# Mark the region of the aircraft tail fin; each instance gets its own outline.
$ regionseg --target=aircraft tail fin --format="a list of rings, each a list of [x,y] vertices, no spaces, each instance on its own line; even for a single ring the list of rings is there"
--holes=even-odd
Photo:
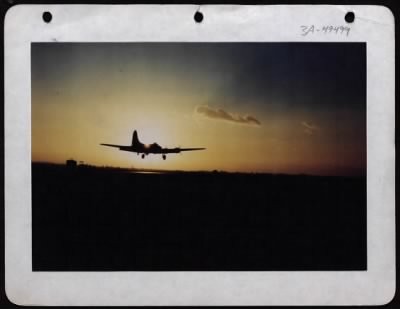
[[[139,144],[140,142],[138,138],[138,135],[136,130],[134,130],[132,138],[132,146]]]

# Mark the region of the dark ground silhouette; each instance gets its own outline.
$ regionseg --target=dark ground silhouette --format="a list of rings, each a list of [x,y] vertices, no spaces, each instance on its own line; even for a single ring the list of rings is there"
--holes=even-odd
[[[251,174],[183,172],[152,174],[130,173],[123,170],[32,163],[33,271],[62,271],[193,270],[366,270],[366,177],[331,177]]]

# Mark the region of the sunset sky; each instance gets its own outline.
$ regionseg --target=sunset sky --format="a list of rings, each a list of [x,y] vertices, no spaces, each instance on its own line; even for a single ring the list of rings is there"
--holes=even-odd
[[[93,165],[180,170],[212,170],[327,175],[364,175],[366,171],[366,48],[364,43],[33,43],[31,47],[32,63],[32,160],[61,163],[70,158]],[[143,160],[136,154],[98,145],[102,143],[129,145],[135,128],[138,132],[140,140],[145,143],[156,142],[165,147],[206,147],[207,150],[168,155],[166,162],[158,155],[150,155]]]

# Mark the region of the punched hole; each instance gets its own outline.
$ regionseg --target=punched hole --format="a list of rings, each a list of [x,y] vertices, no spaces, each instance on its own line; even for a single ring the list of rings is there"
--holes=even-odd
[[[198,11],[197,11],[194,16],[194,20],[198,23],[202,22],[202,21],[204,17],[202,13]]]
[[[51,22],[52,18],[52,14],[49,12],[47,11],[43,13],[42,17],[44,22],[49,23]]]
[[[355,15],[354,12],[347,12],[345,16],[345,21],[348,23],[353,23],[355,19]]]

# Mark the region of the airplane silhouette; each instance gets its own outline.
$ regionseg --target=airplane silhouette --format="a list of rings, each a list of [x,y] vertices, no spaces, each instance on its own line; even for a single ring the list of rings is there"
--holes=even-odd
[[[139,141],[137,132],[138,131],[134,130],[131,145],[127,146],[121,145],[108,144],[102,143],[100,145],[118,148],[123,151],[135,152],[139,155],[140,153],[143,160],[147,154],[162,154],[162,157],[165,161],[166,157],[166,154],[171,153],[179,153],[184,151],[188,151],[203,150],[207,148],[178,148],[180,147],[172,148],[164,148],[156,143],[150,144],[144,144]]]

